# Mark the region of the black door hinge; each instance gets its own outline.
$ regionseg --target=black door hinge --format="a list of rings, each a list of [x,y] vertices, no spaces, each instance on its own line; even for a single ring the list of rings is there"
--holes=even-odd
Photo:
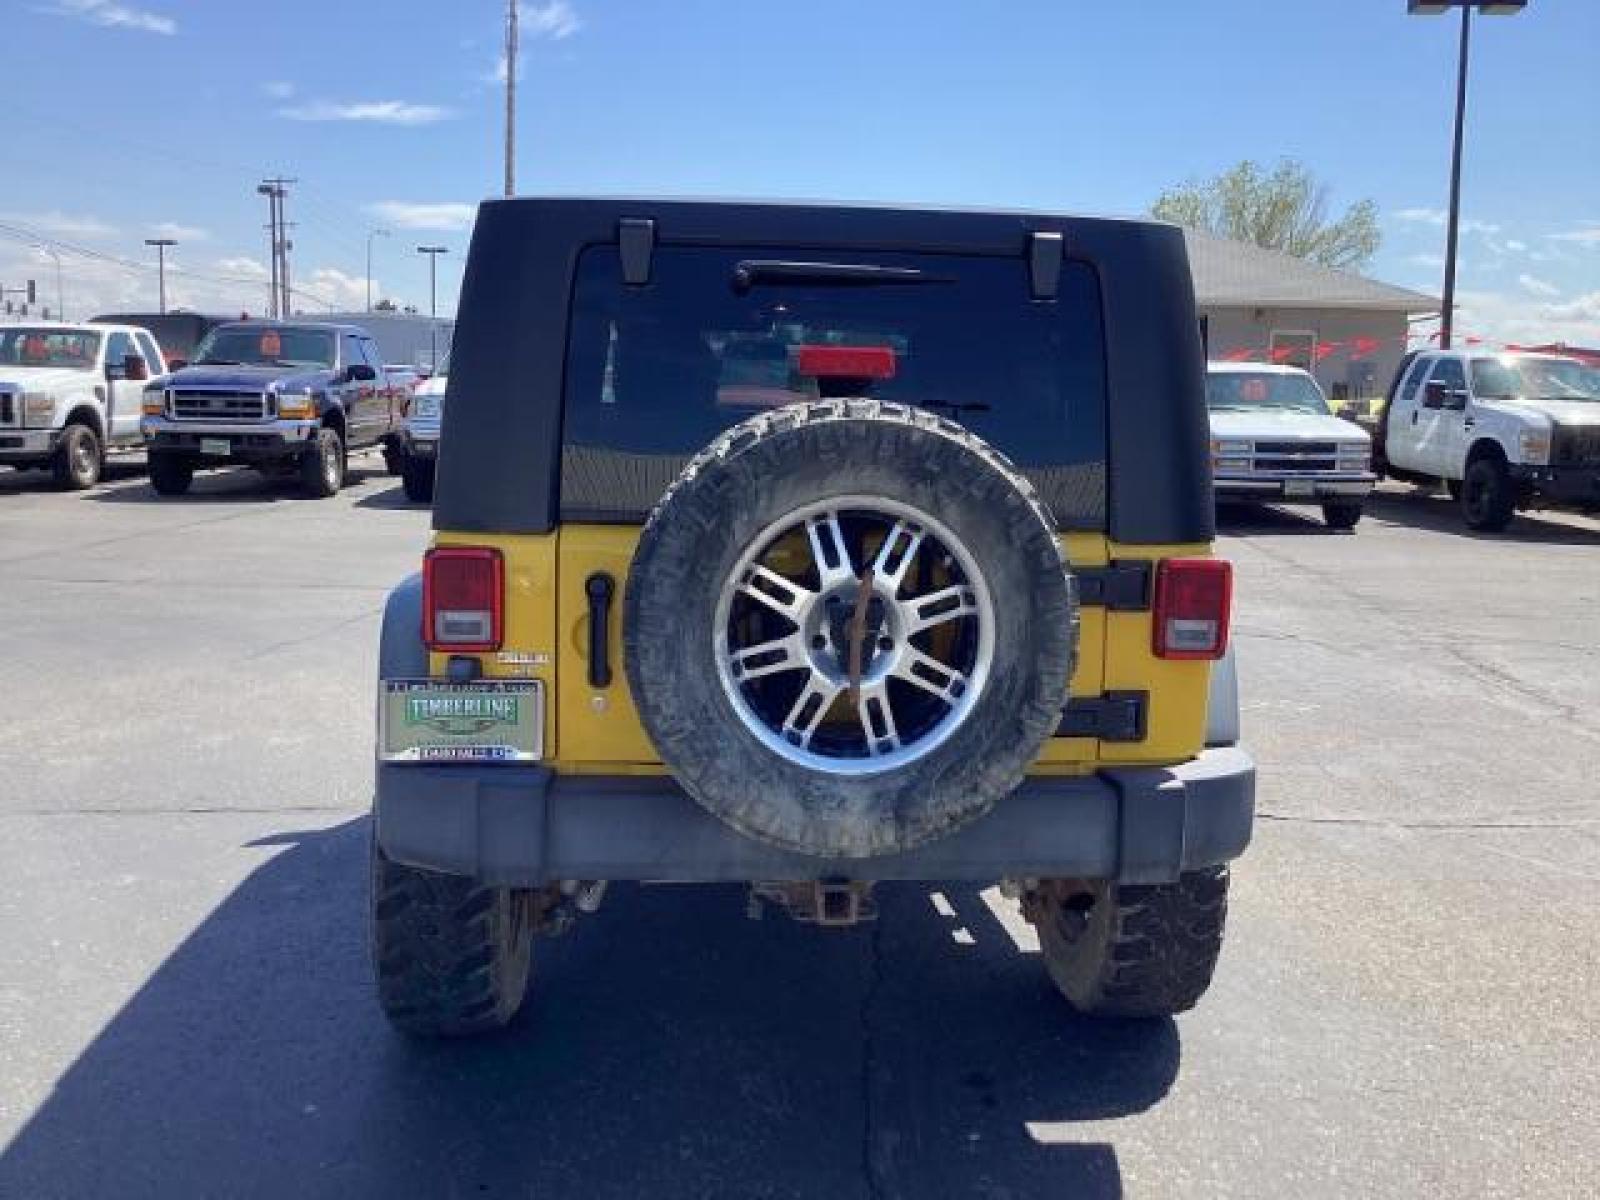
[[[1146,560],[1115,560],[1107,566],[1079,568],[1074,571],[1078,584],[1078,598],[1080,606],[1100,606],[1115,611],[1145,611],[1151,607],[1152,562]]]
[[[1111,691],[1098,696],[1071,699],[1065,707],[1055,736],[1095,738],[1107,742],[1135,742],[1145,740],[1147,728],[1148,693],[1143,691]]]

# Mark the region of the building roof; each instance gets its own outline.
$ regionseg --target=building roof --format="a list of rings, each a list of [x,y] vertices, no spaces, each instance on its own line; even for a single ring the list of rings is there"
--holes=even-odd
[[[1392,311],[1413,314],[1438,311],[1440,299],[1424,293],[1375,281],[1349,271],[1327,268],[1284,253],[1220,237],[1194,229],[1184,229],[1198,305],[1211,307],[1332,308]]]

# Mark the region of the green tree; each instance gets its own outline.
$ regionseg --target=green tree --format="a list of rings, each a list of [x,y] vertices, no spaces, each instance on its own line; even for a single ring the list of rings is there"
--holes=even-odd
[[[1358,269],[1376,252],[1380,243],[1376,205],[1367,199],[1350,206],[1336,221],[1327,218],[1327,186],[1318,182],[1301,162],[1284,159],[1268,174],[1248,159],[1210,180],[1191,181],[1162,193],[1151,209],[1153,217],[1287,253],[1328,267]]]

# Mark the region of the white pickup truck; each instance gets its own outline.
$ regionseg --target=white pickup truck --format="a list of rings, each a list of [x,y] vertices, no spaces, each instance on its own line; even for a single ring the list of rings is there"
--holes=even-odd
[[[140,450],[141,393],[148,381],[167,372],[162,353],[149,331],[131,326],[88,324],[43,323],[0,326],[0,463],[22,469],[47,467],[59,487],[75,490],[91,487],[99,480],[108,450]]]
[[[1385,474],[1422,485],[1443,481],[1460,504],[1466,525],[1478,531],[1503,530],[1518,509],[1545,506],[1600,512],[1600,369],[1572,357],[1545,354],[1452,350],[1417,353],[1401,363],[1383,416],[1379,443]]]
[[[1359,523],[1365,499],[1377,481],[1371,469],[1371,437],[1359,426],[1331,415],[1326,398],[1310,373],[1296,367],[1250,363],[1212,362],[1206,369],[1214,493],[1219,501],[1320,504],[1328,526],[1347,530]]]

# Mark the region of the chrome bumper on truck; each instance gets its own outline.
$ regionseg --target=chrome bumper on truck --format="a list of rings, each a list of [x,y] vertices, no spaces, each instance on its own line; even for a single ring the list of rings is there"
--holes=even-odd
[[[320,422],[316,419],[296,420],[283,419],[257,422],[205,423],[189,420],[178,421],[162,417],[145,417],[141,423],[141,432],[149,452],[182,454],[196,458],[203,465],[206,461],[220,465],[230,463],[251,464],[294,457],[305,453]]]
[[[954,833],[907,853],[865,859],[825,860],[788,851],[744,837],[700,808],[669,778],[605,778],[562,776],[540,766],[378,764],[375,809],[378,841],[389,858],[409,865],[474,876],[496,885],[530,886],[562,879],[705,881],[842,879],[994,879],[1002,877],[1112,878],[1135,883],[1169,882],[1185,871],[1229,861],[1245,851],[1253,823],[1255,767],[1247,752],[1220,746],[1176,767],[1109,768],[1089,777],[1033,777],[986,815]]]
[[[1377,476],[1369,474],[1307,476],[1287,474],[1267,476],[1253,474],[1236,476],[1218,475],[1214,478],[1214,491],[1217,496],[1231,498],[1278,499],[1290,502],[1301,501],[1309,503],[1335,499],[1358,499],[1366,497],[1374,488]]]
[[[25,430],[13,428],[0,428],[0,463],[16,462],[27,463],[48,458],[54,451],[62,431],[58,429]]]

